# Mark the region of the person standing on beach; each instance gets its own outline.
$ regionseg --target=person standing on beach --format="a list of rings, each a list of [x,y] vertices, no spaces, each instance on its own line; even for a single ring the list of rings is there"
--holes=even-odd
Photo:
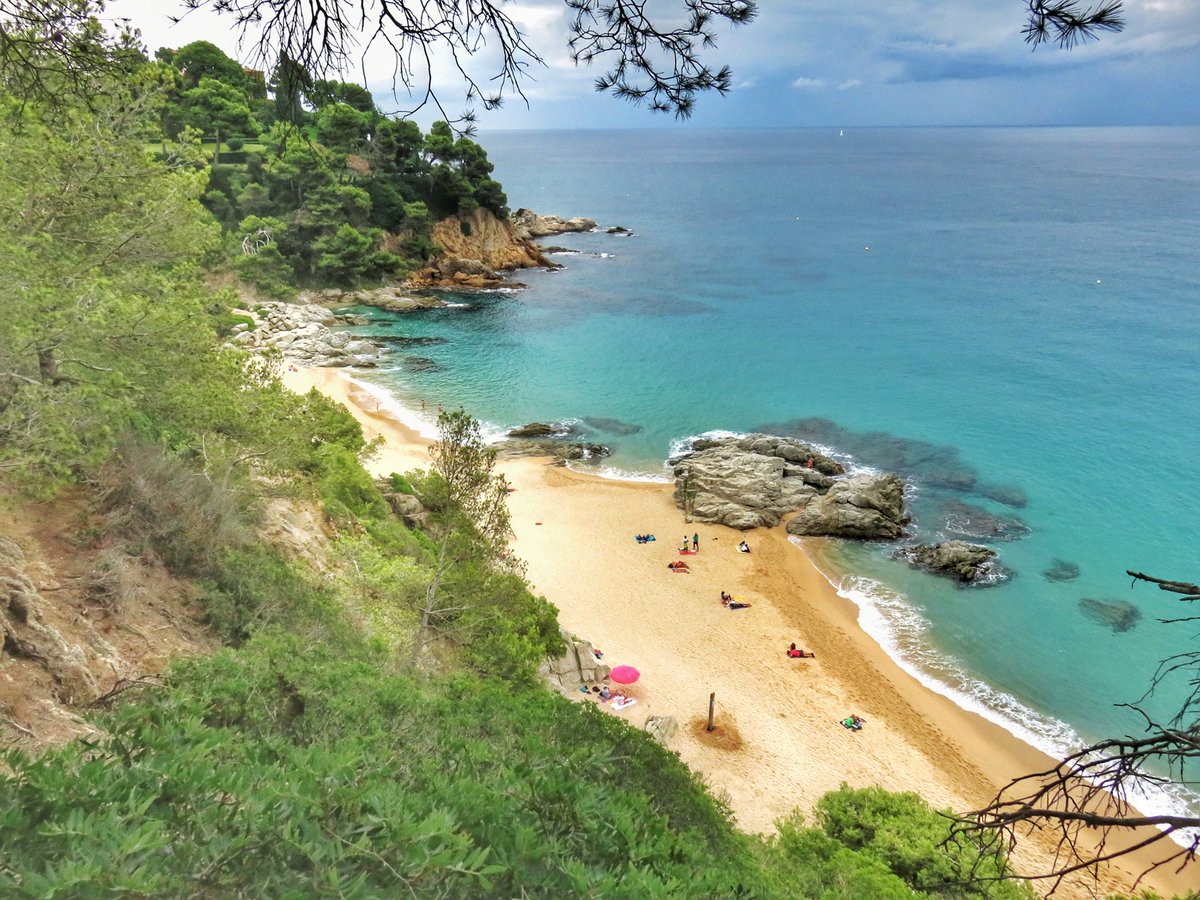
[[[689,547],[689,540],[685,533],[682,539],[681,548],[680,547],[681,552],[687,552]]]
[[[699,537],[698,533],[694,533],[692,537],[692,546],[693,552],[698,552],[699,544]]]

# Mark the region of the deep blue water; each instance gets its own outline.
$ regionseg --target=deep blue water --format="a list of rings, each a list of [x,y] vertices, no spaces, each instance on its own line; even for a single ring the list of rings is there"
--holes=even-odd
[[[845,592],[863,605],[867,628],[926,677],[956,690],[962,703],[986,705],[1047,749],[1139,727],[1139,720],[1113,704],[1139,699],[1161,657],[1195,645],[1195,629],[1155,621],[1184,612],[1170,596],[1145,585],[1132,589],[1124,569],[1200,581],[1200,480],[1194,460],[1200,426],[1200,129],[895,129],[716,131],[695,130],[492,133],[481,136],[513,206],[631,227],[635,236],[569,235],[547,241],[578,249],[561,272],[521,274],[528,291],[460,298],[468,306],[387,320],[369,329],[446,338],[448,343],[397,352],[429,357],[440,371],[380,375],[407,401],[454,404],[495,425],[604,415],[643,427],[635,436],[594,435],[617,449],[608,464],[629,472],[658,473],[673,441],[711,429],[748,430],[822,417],[836,426],[801,424],[797,432],[853,454],[859,465],[900,468],[913,485],[918,534],[931,540],[945,535],[944,502],[957,500],[1024,521],[1028,535],[994,545],[1014,577],[995,588],[964,590],[888,559],[889,547],[844,545],[832,552]],[[1082,598],[1133,602],[1143,615],[1121,632],[1086,615]],[[1146,703],[1157,716],[1172,713],[1184,687],[1168,684]],[[1080,567],[1075,581],[1051,582],[1041,574],[1057,557]]]

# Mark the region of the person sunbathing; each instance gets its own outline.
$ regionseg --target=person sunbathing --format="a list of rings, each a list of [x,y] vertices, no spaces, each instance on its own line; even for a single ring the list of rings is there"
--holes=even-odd
[[[732,597],[727,600],[723,600],[722,602],[727,608],[732,610],[746,608],[750,608],[752,604],[740,600],[736,600]]]
[[[789,658],[815,658],[815,653],[805,651],[797,648],[794,641],[786,652]]]
[[[738,545],[739,552],[747,553],[751,552],[749,547],[746,541],[742,540]]]
[[[668,568],[675,572],[690,572],[690,568],[686,562],[680,561],[668,563]]]
[[[856,731],[862,729],[865,720],[856,714],[853,714],[840,722],[845,728]]]

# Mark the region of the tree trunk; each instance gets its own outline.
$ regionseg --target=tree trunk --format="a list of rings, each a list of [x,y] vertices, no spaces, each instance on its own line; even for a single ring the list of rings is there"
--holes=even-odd
[[[39,372],[42,383],[53,386],[60,384],[63,379],[59,371],[53,349],[43,349],[38,351]]]

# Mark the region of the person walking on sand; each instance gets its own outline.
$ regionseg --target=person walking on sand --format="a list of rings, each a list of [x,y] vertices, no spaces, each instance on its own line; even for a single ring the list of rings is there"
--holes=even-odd
[[[692,546],[693,552],[698,552],[699,544],[699,537],[698,533],[694,533],[692,537]]]

